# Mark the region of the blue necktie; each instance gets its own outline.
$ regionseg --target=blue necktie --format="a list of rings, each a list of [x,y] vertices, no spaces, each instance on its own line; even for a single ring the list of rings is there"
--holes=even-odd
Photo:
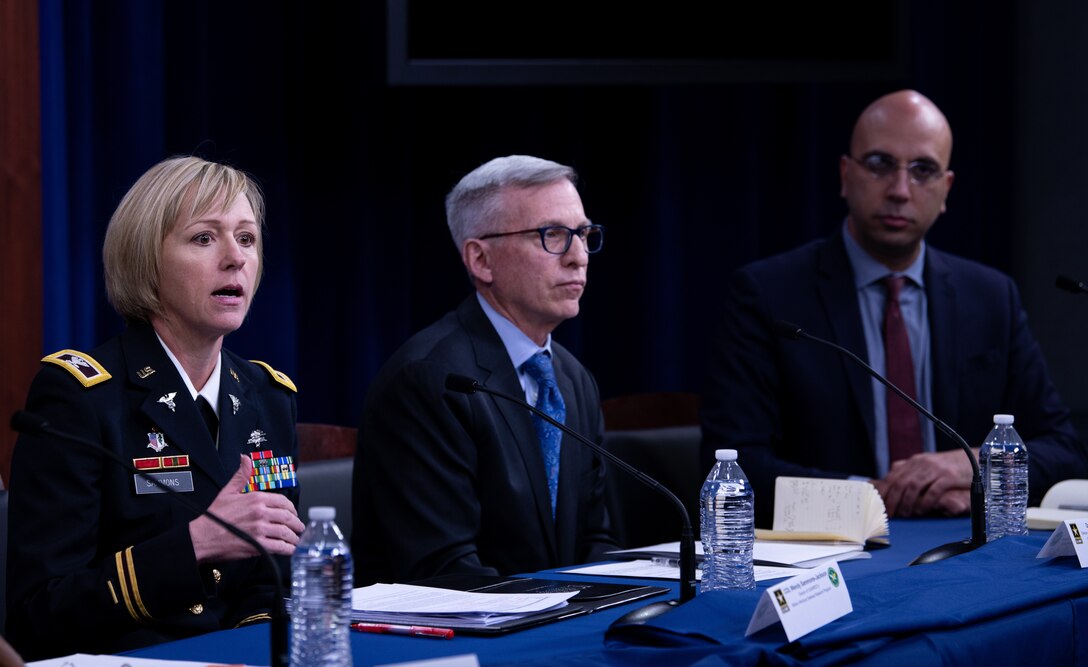
[[[537,352],[521,366],[522,372],[526,373],[538,384],[537,408],[560,423],[565,423],[565,405],[558,389],[554,372],[550,357],[546,352]],[[533,420],[541,446],[548,480],[553,520],[555,515],[560,457],[560,445],[562,434],[560,430],[534,414]]]

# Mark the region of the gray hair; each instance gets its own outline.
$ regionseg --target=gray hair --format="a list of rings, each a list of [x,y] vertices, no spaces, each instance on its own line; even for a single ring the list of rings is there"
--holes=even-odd
[[[577,175],[573,168],[540,158],[522,155],[512,155],[493,159],[475,169],[463,177],[447,196],[445,202],[447,221],[453,240],[459,252],[467,239],[479,237],[493,229],[503,214],[501,195],[503,189],[511,187],[535,187],[547,185],[564,180],[577,184]]]

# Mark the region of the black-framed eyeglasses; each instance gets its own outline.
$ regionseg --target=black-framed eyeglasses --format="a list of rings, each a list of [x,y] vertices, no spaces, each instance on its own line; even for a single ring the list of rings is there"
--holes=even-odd
[[[874,179],[883,179],[896,173],[901,169],[905,169],[911,182],[916,185],[927,185],[935,181],[946,172],[939,164],[932,160],[924,158],[914,160],[904,164],[900,162],[889,154],[881,152],[871,152],[859,159],[847,154],[848,158],[866,170]]]
[[[603,244],[604,226],[596,224],[589,224],[574,229],[559,225],[553,225],[537,228],[508,232],[487,234],[479,237],[481,240],[530,233],[539,233],[542,246],[547,253],[558,255],[564,255],[569,249],[573,238],[576,234],[582,241],[587,253],[592,254],[601,251]]]

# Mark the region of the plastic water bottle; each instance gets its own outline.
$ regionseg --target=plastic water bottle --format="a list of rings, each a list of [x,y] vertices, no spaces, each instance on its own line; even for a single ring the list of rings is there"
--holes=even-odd
[[[718,449],[716,453],[716,462],[702,487],[700,498],[701,540],[703,551],[700,591],[755,588],[753,561],[754,535],[754,492],[747,478],[737,462],[737,451],[733,449]]]
[[[334,507],[310,507],[308,515],[309,522],[291,559],[292,579],[290,661],[291,667],[351,667],[352,657],[349,636],[351,617],[351,596],[353,585],[353,559],[349,547],[336,523]]]
[[[1026,514],[1028,502],[1028,450],[1013,426],[1014,416],[1005,414],[995,414],[993,428],[980,449],[979,464],[985,492],[985,517],[987,541],[992,541],[1006,535],[1027,535]]]

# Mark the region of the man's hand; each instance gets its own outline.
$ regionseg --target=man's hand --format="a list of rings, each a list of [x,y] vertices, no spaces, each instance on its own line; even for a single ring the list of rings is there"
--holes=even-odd
[[[938,512],[951,516],[964,514],[970,510],[970,487],[972,479],[972,466],[960,449],[940,452],[916,454],[907,459],[896,461],[884,478],[872,482],[882,496],[889,516],[907,517],[928,515]]]
[[[293,503],[284,495],[257,491],[243,494],[253,470],[253,462],[249,456],[242,455],[240,467],[208,508],[212,513],[250,535],[272,554],[291,555],[305,527],[298,517]],[[189,526],[197,562],[236,560],[258,555],[256,550],[205,515],[201,515],[192,521]]]

